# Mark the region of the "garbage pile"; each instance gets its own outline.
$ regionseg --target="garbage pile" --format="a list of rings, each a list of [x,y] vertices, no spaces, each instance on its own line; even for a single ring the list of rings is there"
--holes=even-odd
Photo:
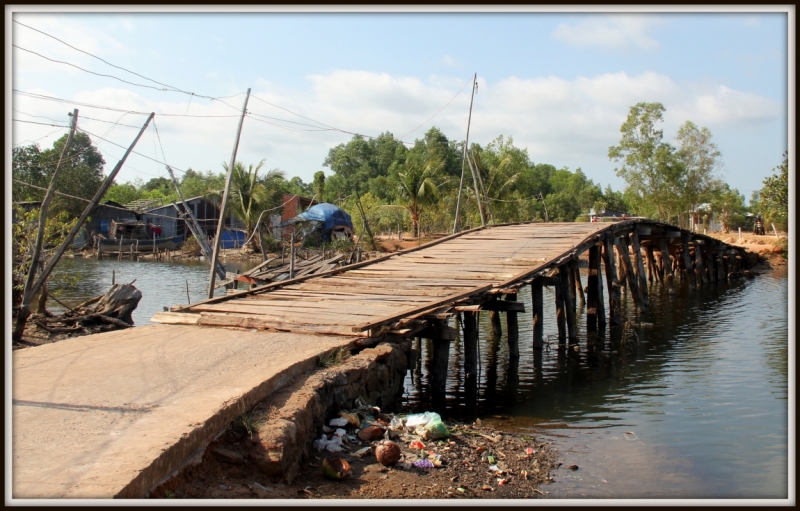
[[[442,445],[451,434],[438,413],[430,412],[406,415],[383,414],[378,407],[360,404],[355,410],[341,410],[338,417],[332,419],[323,427],[321,436],[313,442],[317,451],[341,452],[364,458],[372,454],[382,466],[394,466],[407,470],[413,467],[423,470],[441,467],[444,462],[441,454],[427,448],[425,442],[437,442]],[[337,459],[323,464],[322,469],[325,476],[331,479],[343,479],[351,469],[345,460]],[[404,453],[401,445],[411,451]]]

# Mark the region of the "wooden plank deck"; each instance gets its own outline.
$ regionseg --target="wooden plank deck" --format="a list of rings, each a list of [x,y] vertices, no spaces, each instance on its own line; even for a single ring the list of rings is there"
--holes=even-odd
[[[313,331],[334,333],[361,332],[392,323],[400,319],[417,317],[431,311],[517,282],[540,269],[546,269],[559,258],[615,224],[601,223],[530,223],[506,225],[468,231],[441,241],[353,268],[287,283],[283,285],[203,301],[168,314],[157,314],[151,321],[168,323],[197,321],[202,324],[214,324],[209,318],[225,317],[224,324],[231,327],[241,320],[241,326],[303,332]]]

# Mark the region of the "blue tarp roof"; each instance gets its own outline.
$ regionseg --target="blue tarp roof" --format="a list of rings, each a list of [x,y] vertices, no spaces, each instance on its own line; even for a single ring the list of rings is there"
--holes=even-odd
[[[322,223],[323,232],[329,231],[335,227],[340,226],[348,226],[352,231],[353,227],[351,216],[340,208],[330,203],[321,203],[311,207],[306,211],[289,220],[285,221],[280,225],[289,225],[303,221],[317,221]]]

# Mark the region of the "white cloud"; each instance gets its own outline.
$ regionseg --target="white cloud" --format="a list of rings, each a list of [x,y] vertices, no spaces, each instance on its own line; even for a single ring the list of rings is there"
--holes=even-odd
[[[597,47],[613,50],[624,50],[634,47],[646,50],[651,50],[659,48],[659,43],[649,35],[655,27],[660,26],[663,22],[655,17],[644,15],[633,15],[620,14],[596,18],[592,18],[572,24],[563,23],[558,25],[551,35],[553,39],[559,40],[576,47]]]
[[[512,136],[516,146],[527,149],[532,160],[573,168],[581,166],[593,180],[605,183],[613,181],[613,165],[607,159],[608,147],[619,142],[619,129],[631,106],[639,102],[661,102],[666,108],[664,130],[667,141],[686,119],[712,130],[748,130],[781,117],[780,105],[764,97],[713,83],[677,83],[669,77],[651,72],[631,76],[622,72],[568,79],[552,76],[524,79],[512,76],[489,84],[481,76],[473,110],[470,141],[484,145],[499,135]],[[247,109],[254,114],[313,125],[312,121],[296,116],[292,112],[350,132],[376,135],[387,130],[411,143],[435,125],[451,139],[460,140],[465,136],[470,97],[468,85],[454,100],[453,95],[464,86],[464,77],[450,78],[436,75],[424,79],[354,70],[309,76],[310,88],[302,93],[261,79],[254,88]],[[219,173],[230,156],[243,96],[225,99],[231,106],[208,100],[171,93],[132,92],[124,89],[103,88],[74,95],[75,100],[144,112],[157,111],[156,123],[168,162],[180,169],[212,170]],[[315,171],[320,170],[330,148],[350,140],[351,134],[333,131],[312,131],[312,126],[253,116],[246,118],[237,158],[248,164],[267,158],[266,168],[279,167],[288,174],[310,181]],[[144,179],[166,174],[162,165],[133,154],[119,177],[128,181],[139,175]],[[66,117],[67,105],[31,100],[15,95],[15,107],[30,114]],[[135,150],[161,160],[161,151],[151,128],[140,141]],[[117,126],[107,137],[125,148],[133,140],[137,129]],[[14,143],[49,133],[46,127],[36,132],[30,125],[15,124]],[[117,122],[121,113],[79,107],[83,116]],[[100,146],[106,153],[109,170],[125,149],[105,143]],[[98,135],[104,135],[111,125],[83,119],[80,126]],[[139,127],[146,116],[129,114],[119,122]],[[407,134],[452,100],[450,105],[414,132]],[[164,114],[186,114],[223,117],[172,117]],[[267,101],[291,112],[263,103]]]

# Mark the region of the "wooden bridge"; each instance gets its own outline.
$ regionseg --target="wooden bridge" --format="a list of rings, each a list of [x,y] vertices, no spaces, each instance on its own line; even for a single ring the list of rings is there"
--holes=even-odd
[[[516,292],[523,286],[532,286],[533,347],[543,347],[543,321],[556,321],[562,347],[577,340],[575,301],[584,299],[579,272],[588,271],[585,315],[588,331],[621,322],[620,289],[626,285],[640,312],[648,309],[648,284],[657,280],[669,287],[678,274],[693,287],[729,276],[746,263],[739,250],[714,239],[654,221],[631,220],[614,223],[513,224],[470,230],[415,248],[319,274],[295,278],[177,308],[154,317],[159,324],[86,336],[14,352],[12,390],[12,494],[14,498],[113,497],[141,497],[206,446],[237,417],[316,364],[317,356],[327,351],[418,337],[433,339],[431,394],[444,395],[450,345],[458,333],[447,320],[461,314],[465,381],[476,377],[478,346],[477,314],[488,310],[495,335],[501,328],[499,312],[506,312],[510,356],[518,356],[518,315],[526,311]],[[543,317],[542,287],[555,287],[556,318]]]
[[[499,312],[506,311],[510,356],[518,356],[517,314],[525,311],[523,303],[516,300],[520,287],[532,286],[533,348],[543,347],[543,322],[542,287],[554,286],[559,344],[577,340],[575,301],[586,301],[587,332],[622,322],[620,301],[622,286],[628,288],[640,313],[649,308],[648,284],[657,281],[667,285],[673,293],[675,274],[687,279],[691,288],[717,280],[739,271],[746,263],[742,250],[711,237],[659,222],[639,219],[610,223],[520,223],[472,229],[417,247],[316,275],[291,279],[185,306],[155,315],[153,322],[352,336],[361,337],[361,345],[418,336],[444,342],[435,342],[433,385],[443,387],[447,362],[450,341],[458,334],[446,321],[457,314],[462,314],[464,334],[465,374],[474,374],[477,362],[477,312],[489,310],[494,334],[501,331]],[[580,268],[588,268],[588,286],[584,296],[580,276]]]

